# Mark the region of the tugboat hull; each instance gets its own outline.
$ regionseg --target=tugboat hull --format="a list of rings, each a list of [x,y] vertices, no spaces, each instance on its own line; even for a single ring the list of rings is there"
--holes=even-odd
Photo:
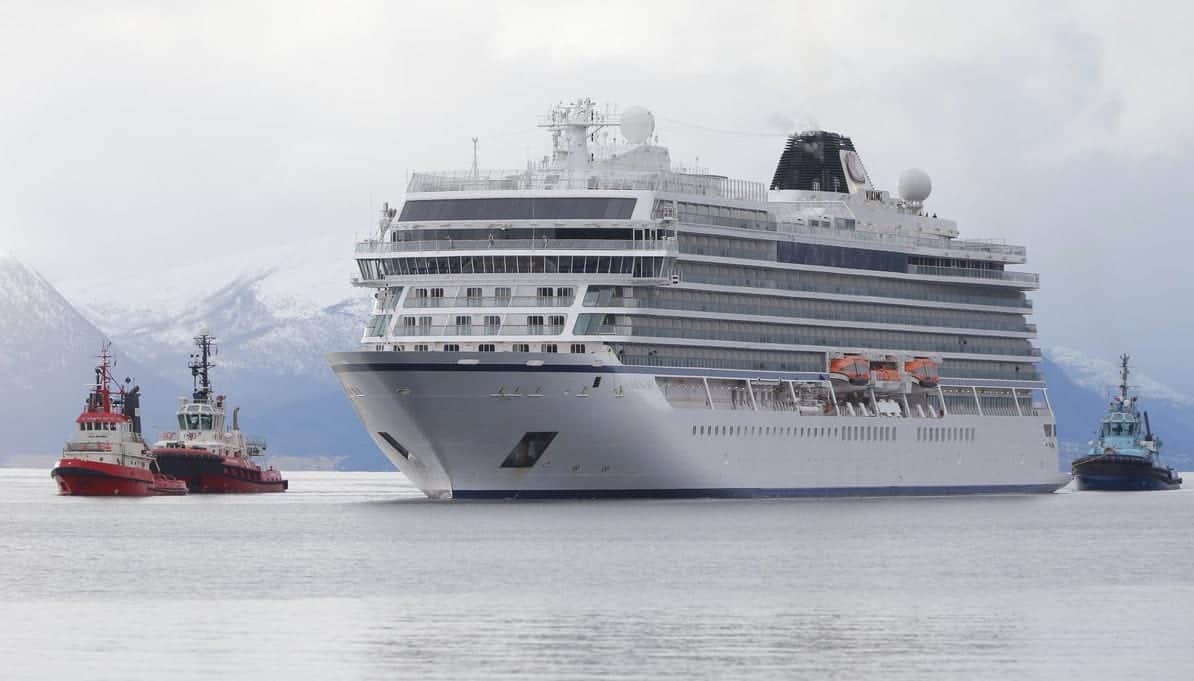
[[[188,491],[192,493],[261,493],[284,492],[288,487],[288,481],[284,480],[279,472],[274,470],[262,470],[254,464],[246,465],[242,460],[235,457],[224,457],[204,449],[176,448],[157,448],[152,451],[162,472],[184,482]]]
[[[153,474],[143,469],[80,459],[63,459],[51,472],[51,476],[57,484],[61,495],[76,496],[115,496],[140,497],[153,495],[154,479]]]
[[[1156,467],[1150,461],[1137,457],[1118,455],[1100,455],[1075,461],[1071,469],[1081,490],[1116,491],[1147,491],[1179,489],[1183,480],[1169,469]]]

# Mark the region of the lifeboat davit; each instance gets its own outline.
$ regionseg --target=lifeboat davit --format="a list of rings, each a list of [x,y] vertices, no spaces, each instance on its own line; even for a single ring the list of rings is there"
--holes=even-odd
[[[845,355],[845,356],[831,360],[829,369],[830,379],[859,388],[868,385],[871,379],[870,362],[860,355]]]
[[[915,358],[905,363],[905,372],[912,380],[917,385],[923,388],[936,388],[939,382],[939,377],[937,363],[933,360],[926,358]]]

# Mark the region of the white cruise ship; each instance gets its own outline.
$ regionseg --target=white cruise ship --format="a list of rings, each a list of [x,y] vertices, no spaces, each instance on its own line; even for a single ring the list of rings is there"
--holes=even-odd
[[[1054,417],[1041,374],[1028,292],[1038,288],[1038,275],[1007,268],[1026,262],[1025,248],[992,241],[959,239],[956,225],[925,208],[931,181],[921,170],[902,174],[897,197],[874,186],[849,137],[815,130],[789,137],[769,187],[760,183],[676,168],[654,134],[654,116],[639,106],[614,115],[586,99],[557,106],[539,123],[553,139],[553,155],[519,170],[413,174],[400,208],[384,207],[375,238],[356,244],[357,285],[376,291],[360,350],[329,355],[330,364],[376,445],[428,496],[462,498],[874,495],[1046,492],[1061,487]]]

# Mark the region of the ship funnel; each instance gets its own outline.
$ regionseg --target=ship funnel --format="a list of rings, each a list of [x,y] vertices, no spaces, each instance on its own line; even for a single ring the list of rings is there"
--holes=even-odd
[[[789,137],[777,166],[770,186],[771,190],[793,190],[850,193],[858,189],[871,188],[869,178],[850,138],[836,133],[818,130],[799,133]]]
[[[142,432],[139,406],[140,394],[140,390],[139,386],[135,386],[125,393],[122,408],[122,414],[131,419],[132,427],[132,431],[138,434]]]
[[[238,417],[239,411],[239,405],[233,409],[232,427],[234,431],[239,429]]]

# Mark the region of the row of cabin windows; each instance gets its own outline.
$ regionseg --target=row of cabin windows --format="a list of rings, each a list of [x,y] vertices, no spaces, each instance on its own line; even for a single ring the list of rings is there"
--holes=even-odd
[[[916,440],[926,442],[974,442],[976,435],[975,428],[971,427],[918,427],[916,431]]]
[[[571,297],[575,294],[573,287],[537,287],[537,297]],[[444,288],[435,288],[416,288],[413,293],[415,298],[444,298]],[[485,290],[481,287],[466,287],[465,292],[465,298],[482,298]],[[494,298],[512,298],[512,289],[508,287],[494,287]]]
[[[544,343],[538,345],[538,352],[545,353],[558,353],[558,343]],[[531,345],[527,343],[513,343],[510,352],[531,353]],[[586,354],[586,345],[582,343],[572,343],[569,348],[569,352],[573,354]],[[496,344],[482,343],[477,346],[477,352],[488,353],[496,352]],[[448,343],[442,346],[442,352],[460,352],[460,344]],[[416,352],[431,352],[433,347],[429,344],[416,344],[411,348]],[[405,346],[400,345],[396,347],[400,351],[405,350]]]
[[[736,265],[726,265],[698,262],[686,262],[683,266],[683,277],[685,282],[811,292],[869,296],[1024,308],[1030,305],[1022,292],[1016,290],[982,285],[943,284],[933,282],[893,279],[850,274],[796,270],[784,270]]]
[[[444,199],[419,199],[405,201],[397,221],[441,221],[474,220],[496,221],[511,220],[534,220],[595,219],[626,220],[631,218],[636,202],[635,198],[613,197],[502,197],[496,198]]]
[[[787,297],[714,292],[668,288],[641,288],[602,286],[591,286],[585,294],[584,306],[617,307],[632,307],[638,309],[665,309],[819,319],[839,321],[856,321],[906,325],[1017,331],[1029,330],[1023,314],[971,311]]]
[[[544,239],[565,241],[574,240],[611,240],[630,241],[636,236],[633,228],[603,227],[545,227],[537,225],[533,227],[518,227],[514,226],[494,228],[489,226],[469,228],[452,227],[440,228],[433,226],[428,227],[391,229],[389,236],[391,242],[407,242],[412,243],[441,241],[451,243],[455,241],[464,242],[488,242],[498,247],[504,247],[504,243],[512,240],[527,241],[540,241]]]
[[[841,439],[851,441],[895,441],[897,438],[897,430],[895,426],[850,425],[841,428]]]
[[[726,321],[716,319],[584,314],[579,317],[576,329],[578,334],[607,333],[625,336],[643,336],[762,343],[840,347],[879,348],[897,348],[911,351],[1014,355],[1031,356],[1035,350],[1026,339],[910,331],[810,326],[754,322]]]
[[[772,436],[810,438],[837,438],[854,441],[894,441],[898,438],[896,426],[858,426],[822,427],[772,426],[694,426],[692,434],[699,436]]]
[[[532,315],[526,317],[526,326],[531,327],[564,327],[567,318],[563,315]],[[433,325],[433,318],[429,316],[404,316],[401,321],[406,334],[411,336],[411,331],[418,329],[430,329]],[[501,317],[497,315],[485,315],[482,319],[482,325],[488,329],[498,330],[502,323]],[[472,327],[474,318],[470,315],[455,315],[454,320],[455,327]],[[380,333],[374,334],[369,335],[381,335]]]
[[[393,276],[435,276],[457,274],[618,274],[638,278],[662,278],[671,276],[671,258],[639,255],[614,256],[532,255],[509,256],[497,255],[467,255],[463,256],[372,258],[357,259],[362,280],[373,281]]]
[[[786,426],[735,426],[715,425],[711,426],[695,425],[692,428],[692,435],[697,436],[774,436],[808,438],[837,438],[841,429],[837,427],[808,427]]]
[[[898,434],[897,427],[886,425],[880,426],[858,425],[835,427],[759,426],[714,426],[692,425],[692,436],[772,436],[810,438],[831,438],[852,441],[896,441]],[[916,441],[935,442],[958,441],[975,441],[975,428],[959,427],[946,428],[940,427],[921,427],[916,430]]]
[[[84,422],[79,424],[79,431],[97,431],[101,430],[106,431],[113,431],[118,430],[117,424],[113,423]]]

